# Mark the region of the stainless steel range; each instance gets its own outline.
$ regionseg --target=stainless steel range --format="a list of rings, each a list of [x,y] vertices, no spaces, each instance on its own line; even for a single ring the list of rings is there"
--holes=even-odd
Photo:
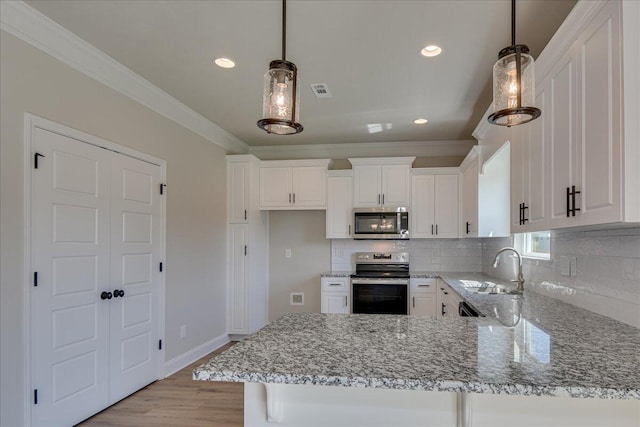
[[[403,252],[396,253],[360,252],[356,255],[356,272],[351,277],[353,302],[352,313],[388,314],[408,314],[409,257],[409,253]]]

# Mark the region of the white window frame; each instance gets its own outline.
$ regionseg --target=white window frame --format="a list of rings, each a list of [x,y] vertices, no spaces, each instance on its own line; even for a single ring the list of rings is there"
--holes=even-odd
[[[514,234],[514,245],[516,249],[520,252],[522,256],[526,258],[530,258],[540,260],[551,260],[551,247],[549,253],[541,252],[534,252],[532,249],[532,235],[542,233],[548,233],[550,238],[550,231],[543,232],[527,233]]]

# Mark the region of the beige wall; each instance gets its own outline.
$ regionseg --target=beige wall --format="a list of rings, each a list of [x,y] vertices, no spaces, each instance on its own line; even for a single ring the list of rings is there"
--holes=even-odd
[[[439,167],[457,167],[461,164],[465,157],[466,156],[434,156],[430,157],[416,157],[413,163],[412,167],[416,168]],[[339,169],[351,169],[352,166],[348,159],[333,159],[332,169],[336,170]]]
[[[0,230],[1,234],[0,255],[1,284],[0,289],[1,355],[0,426],[24,426],[23,417],[27,403],[24,376],[26,342],[24,323],[25,285],[23,275],[23,134],[23,113],[28,112],[160,158],[167,161],[167,205],[166,312],[165,359],[169,360],[226,332],[225,319],[225,218],[226,182],[224,153],[222,149],[158,114],[65,65],[61,62],[4,32],[0,32],[0,59],[1,126],[0,137]],[[188,337],[179,340],[179,327],[187,324]]]
[[[325,211],[270,211],[269,216],[269,321],[273,321],[288,312],[320,312],[320,273],[330,270],[331,245],[325,234]],[[304,292],[304,306],[291,306],[289,302],[291,292]],[[292,254],[291,258],[285,258],[285,249],[291,249]]]

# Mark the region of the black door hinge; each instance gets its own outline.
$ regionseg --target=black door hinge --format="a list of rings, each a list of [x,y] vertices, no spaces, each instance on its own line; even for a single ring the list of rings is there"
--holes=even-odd
[[[43,157],[44,158],[45,156],[39,153],[35,153],[34,158],[34,168],[37,169],[38,169],[38,159],[39,157]]]
[[[166,184],[162,183],[160,185],[160,194],[163,195],[164,193],[164,189],[166,186]]]
[[[163,264],[161,261],[159,264],[159,271],[162,272],[163,272]]]
[[[33,283],[34,287],[37,287],[38,285],[38,272],[34,272]]]
[[[34,404],[37,405],[38,403],[38,390],[36,389],[34,389]]]
[[[159,340],[159,342],[158,349],[161,350],[162,350],[162,340]]]

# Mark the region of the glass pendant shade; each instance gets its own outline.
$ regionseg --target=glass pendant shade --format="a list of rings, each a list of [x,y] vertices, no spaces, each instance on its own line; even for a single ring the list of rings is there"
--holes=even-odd
[[[493,68],[493,99],[494,113],[489,116],[489,121],[495,125],[512,126],[526,123],[540,116],[540,110],[535,107],[535,78],[533,57],[528,54],[529,50],[525,45],[508,46],[500,52],[499,57]]]
[[[275,60],[270,63],[269,69],[264,77],[263,108],[263,118],[258,122],[258,126],[269,133],[284,135],[293,134],[301,132],[303,128],[299,122],[299,87],[296,65],[286,60]]]

